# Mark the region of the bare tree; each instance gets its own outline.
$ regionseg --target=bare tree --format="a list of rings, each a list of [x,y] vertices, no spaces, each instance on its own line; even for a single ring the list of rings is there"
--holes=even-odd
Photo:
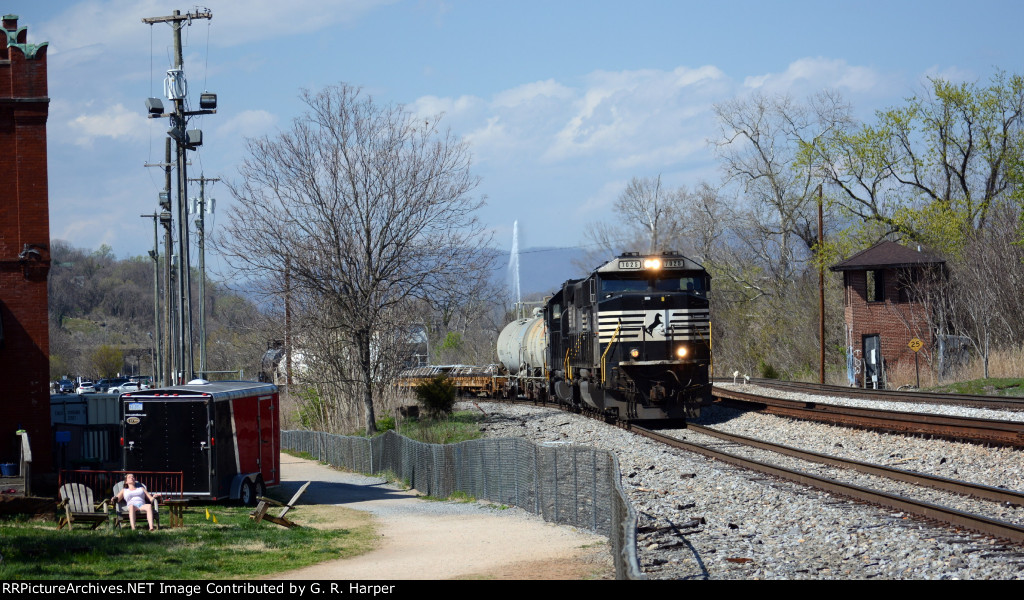
[[[715,144],[720,156],[726,181],[740,184],[749,212],[748,220],[757,238],[751,249],[761,254],[763,264],[772,265],[782,280],[794,277],[801,250],[810,250],[817,243],[816,220],[816,190],[822,178],[814,163],[815,151],[833,132],[851,124],[850,109],[837,94],[822,92],[802,104],[787,96],[766,97],[760,94],[715,105],[715,111],[722,132]]]
[[[282,293],[287,271],[292,294],[324,309],[317,312],[320,326],[337,337],[337,355],[357,365],[352,371],[361,396],[367,433],[375,433],[374,392],[387,353],[379,351],[381,340],[393,335],[394,318],[411,298],[429,298],[441,293],[456,274],[486,267],[488,259],[483,250],[487,240],[474,212],[483,202],[470,196],[478,181],[470,172],[470,157],[465,143],[438,127],[438,119],[417,120],[402,106],[378,104],[357,88],[341,83],[318,92],[304,91],[301,97],[307,109],[284,134],[248,140],[249,157],[240,168],[241,180],[229,186],[237,202],[220,242],[228,259],[237,270],[264,283],[271,292]]]
[[[662,249],[660,238],[664,237],[664,229],[671,226],[673,211],[672,193],[662,187],[661,176],[655,177],[634,177],[620,196],[616,204],[615,210],[624,220],[640,225],[648,233],[650,241],[648,252],[655,252]]]
[[[1024,248],[1019,241],[1020,209],[1005,204],[993,208],[989,225],[973,234],[966,245],[962,260],[957,263],[951,277],[952,307],[952,328],[956,333],[967,337],[983,361],[984,377],[989,378],[989,360],[993,349],[1020,347],[1024,340],[1024,301],[1020,292],[1024,283]]]
[[[692,247],[692,213],[700,210],[694,202],[693,196],[686,187],[670,188],[664,186],[660,174],[656,177],[633,177],[615,202],[612,210],[616,216],[614,223],[599,222],[589,225],[585,234],[590,241],[592,249],[581,260],[573,261],[584,272],[588,272],[593,266],[624,251],[645,251],[653,253],[667,250],[684,251],[683,245]]]

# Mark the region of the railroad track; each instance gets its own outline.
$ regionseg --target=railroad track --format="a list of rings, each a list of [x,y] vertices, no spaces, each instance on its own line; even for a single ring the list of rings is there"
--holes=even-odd
[[[692,452],[736,466],[867,503],[900,511],[943,524],[966,529],[1024,545],[1024,526],[977,514],[829,478],[753,459],[712,447],[683,440],[651,429],[629,424],[619,424],[626,429],[672,447]],[[995,487],[900,469],[808,451],[720,431],[699,425],[687,424],[685,429],[730,443],[760,449],[798,459],[855,471],[915,485],[1013,506],[1024,506],[1024,493]],[[544,406],[562,408],[555,404],[539,403]]]
[[[881,491],[759,461],[707,446],[686,441],[649,429],[633,426],[631,430],[672,447],[687,450],[737,466],[813,487],[875,505],[883,506],[954,526],[961,527],[1017,543],[1024,543],[1024,526]],[[804,460],[857,471],[917,485],[1012,505],[1024,505],[1024,493],[852,460],[793,448],[691,424],[686,429],[729,442],[757,448]]]
[[[747,383],[768,388],[829,396],[899,402],[948,405],[1005,410],[1024,411],[1024,398],[1020,397],[935,393],[922,392],[918,390],[903,391],[899,390],[880,390],[813,383],[765,379],[751,379],[747,381],[735,381],[731,378],[715,378],[713,383]]]
[[[958,441],[967,441],[1019,447],[1024,447],[1024,421],[1010,421],[961,417],[921,412],[904,412],[822,403],[804,400],[790,400],[743,392],[715,386],[712,393],[716,398],[749,406],[755,406],[767,413],[797,418],[906,434],[933,436]]]

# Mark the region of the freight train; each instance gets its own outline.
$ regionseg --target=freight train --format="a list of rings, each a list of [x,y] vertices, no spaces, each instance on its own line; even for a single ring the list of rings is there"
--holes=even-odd
[[[674,419],[697,416],[701,405],[711,399],[710,371],[712,362],[709,306],[710,276],[700,264],[674,251],[655,255],[626,253],[600,266],[585,278],[566,281],[532,316],[509,324],[498,337],[498,357],[508,372],[509,393],[539,399],[552,398],[572,409],[612,415],[625,420]]]

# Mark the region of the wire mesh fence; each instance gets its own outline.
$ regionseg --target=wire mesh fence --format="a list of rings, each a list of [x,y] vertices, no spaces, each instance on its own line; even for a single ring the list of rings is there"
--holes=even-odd
[[[515,506],[539,515],[549,522],[573,526],[609,536],[618,579],[643,579],[636,554],[636,516],[620,485],[619,467],[615,454],[594,448],[564,444],[536,444],[519,438],[487,439],[442,445],[418,442],[391,432],[372,438],[354,437],[308,431],[282,431],[282,447],[306,453],[323,462],[363,473],[389,473],[426,495],[443,498],[461,492],[479,499]]]

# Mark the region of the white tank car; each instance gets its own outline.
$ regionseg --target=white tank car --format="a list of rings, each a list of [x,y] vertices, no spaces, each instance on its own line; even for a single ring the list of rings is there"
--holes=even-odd
[[[543,369],[545,362],[547,338],[545,328],[545,324],[541,314],[541,309],[535,309],[533,317],[516,320],[510,323],[501,331],[497,343],[497,352],[500,361],[511,375],[532,376],[544,376]]]

